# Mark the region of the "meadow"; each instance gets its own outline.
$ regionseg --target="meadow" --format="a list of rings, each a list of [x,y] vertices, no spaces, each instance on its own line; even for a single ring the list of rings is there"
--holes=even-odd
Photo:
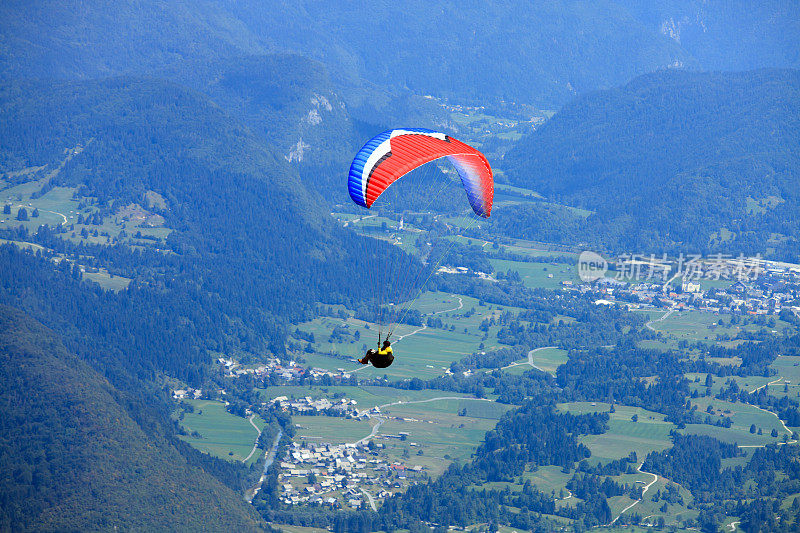
[[[295,415],[291,418],[297,429],[295,440],[300,441],[306,440],[315,444],[327,443],[332,444],[341,444],[358,441],[370,434],[373,423],[340,417]]]
[[[575,265],[559,263],[554,264],[548,263],[514,261],[501,259],[489,259],[495,271],[502,272],[514,271],[519,273],[524,285],[531,288],[536,288],[555,289],[560,288],[563,281],[578,281]]]
[[[610,404],[599,402],[571,402],[557,405],[560,411],[581,414],[596,412],[607,412],[610,416],[608,432],[598,435],[584,435],[579,440],[593,452],[589,462],[606,462],[628,456],[631,451],[635,452],[640,463],[650,451],[660,451],[673,446],[669,437],[670,431],[675,428],[674,424],[667,422],[662,414],[635,407],[615,405],[615,413],[609,413]],[[637,421],[631,420],[636,415]]]
[[[220,458],[235,461],[243,461],[250,453],[258,435],[257,431],[248,420],[229,413],[222,402],[209,400],[183,400],[194,407],[194,412],[185,412],[180,424],[190,434],[179,437],[201,451]],[[257,414],[252,420],[262,431],[265,423]],[[259,454],[255,452],[247,464],[251,464],[258,460]],[[200,436],[193,436],[195,432]]]
[[[478,329],[483,320],[506,311],[519,312],[519,308],[494,305],[481,306],[478,300],[467,296],[428,292],[421,295],[410,308],[421,311],[425,323],[429,317],[442,320],[444,328],[437,328],[401,324],[397,326],[392,337],[395,361],[391,367],[384,369],[361,365],[354,360],[363,355],[367,348],[376,345],[379,329],[377,325],[352,318],[321,317],[297,326],[303,333],[314,333],[313,353],[305,353],[301,355],[309,365],[330,370],[344,369],[348,372],[356,372],[365,377],[381,377],[385,375],[392,379],[404,379],[417,377],[427,379],[442,375],[451,363],[479,350],[499,347],[496,336],[499,327],[493,325],[486,334]],[[338,339],[331,339],[331,332],[339,326],[345,333]]]

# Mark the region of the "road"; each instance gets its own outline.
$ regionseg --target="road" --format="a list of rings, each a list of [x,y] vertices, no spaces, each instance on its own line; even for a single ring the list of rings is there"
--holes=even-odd
[[[481,398],[457,396],[444,396],[421,400],[392,402],[377,406],[378,410],[397,405],[405,405],[425,403],[437,401],[448,400],[486,401],[491,402],[492,400]],[[386,421],[386,418],[381,415],[376,415],[374,416],[378,421],[372,429],[369,435],[350,444],[355,445],[363,444],[373,438],[377,435],[381,425]]]
[[[365,490],[366,489],[360,488],[361,492],[366,496],[373,511],[377,511],[377,508],[373,496]]]
[[[642,499],[651,486],[658,480],[658,476],[649,472],[642,471],[643,461],[637,468],[637,472],[648,474],[653,476],[653,480],[649,484],[645,485],[643,489],[641,498],[640,498],[622,510],[607,526],[613,525],[622,515],[642,501]]]
[[[648,321],[645,325],[647,328],[653,331],[657,331],[652,327],[652,323],[662,321],[671,315],[675,310],[674,308],[670,308],[664,315],[657,319]]]
[[[261,435],[261,431],[256,425],[253,420],[254,420],[255,414],[252,414],[248,419],[250,423],[256,430],[258,434],[257,435],[252,449],[250,453],[246,458],[241,461],[245,464],[252,456],[255,452],[257,448],[258,442]]]
[[[530,365],[531,367],[541,371],[546,372],[534,364],[533,359],[535,353],[541,350],[552,348],[557,348],[554,346],[548,346],[544,347],[540,347],[532,350],[527,353],[528,360],[524,362],[515,362],[505,366],[500,369],[505,369],[526,364]]]

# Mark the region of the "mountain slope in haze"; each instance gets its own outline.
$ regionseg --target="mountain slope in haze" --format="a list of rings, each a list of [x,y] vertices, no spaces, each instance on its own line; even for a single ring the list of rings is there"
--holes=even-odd
[[[3,305],[0,309],[0,360],[3,370],[0,374],[0,529],[17,531],[40,530],[196,530],[260,531],[264,523],[239,496],[200,469],[190,466],[168,443],[148,437],[117,402],[114,388],[83,361],[67,352],[57,335],[19,311]]]
[[[673,250],[694,251],[772,252],[777,255],[796,252],[800,207],[800,154],[800,72],[789,70],[764,70],[739,73],[705,73],[663,72],[644,76],[621,88],[591,94],[572,102],[537,131],[520,141],[504,160],[505,169],[514,183],[532,188],[552,198],[594,211],[585,221],[552,209],[544,215],[518,212],[520,216],[541,218],[526,225],[547,230],[546,219],[555,220],[550,229],[562,230],[561,240],[603,243],[629,252]]]
[[[152,364],[154,368],[185,378],[186,362],[202,359],[193,349],[268,351],[283,354],[287,320],[295,319],[316,302],[360,302],[369,297],[365,256],[361,239],[335,225],[318,196],[309,193],[282,154],[203,95],[161,81],[128,78],[97,81],[11,84],[0,89],[0,170],[5,171],[60,162],[65,149],[84,147],[53,178],[54,184],[77,187],[81,196],[92,198],[103,217],[111,217],[119,207],[142,201],[146,191],[155,191],[165,198],[164,224],[173,230],[168,239],[150,250],[158,253],[131,255],[98,252],[111,260],[109,267],[133,279],[131,291],[103,297],[126,312],[114,315],[128,320],[124,330],[137,332],[131,341],[121,345],[132,365]],[[95,315],[92,307],[75,315],[87,331],[116,343],[114,335],[122,325],[84,318]],[[173,332],[185,332],[194,342],[183,342],[166,351],[153,341],[160,338],[170,346],[177,340]],[[387,245],[384,254],[414,268],[396,249]],[[164,316],[156,322],[146,319],[148,307],[155,307]],[[162,366],[167,354],[171,356],[168,367]]]
[[[797,65],[796,43],[798,36],[796,9],[774,3],[752,10],[739,3],[730,16],[719,2],[708,6],[687,0],[669,0],[660,8],[622,0],[537,2],[515,1],[505,5],[473,1],[431,3],[417,0],[401,4],[385,1],[366,4],[348,1],[322,2],[307,0],[299,2],[213,1],[163,3],[154,0],[109,4],[71,1],[65,2],[5,2],[0,9],[0,71],[5,79],[36,77],[93,78],[128,73],[150,73],[190,61],[224,61],[236,57],[278,51],[297,52],[323,61],[337,79],[358,84],[362,79],[383,86],[412,89],[415,93],[477,100],[502,98],[556,107],[577,93],[619,85],[638,75],[658,69],[679,66],[705,69]],[[745,44],[737,44],[736,35],[746,35]]]
[[[623,6],[648,27],[670,37],[697,60],[704,70],[747,70],[768,67],[800,67],[800,3],[780,0],[764,0],[757,2],[742,0],[675,0],[663,2],[645,2],[634,0],[617,0]]]

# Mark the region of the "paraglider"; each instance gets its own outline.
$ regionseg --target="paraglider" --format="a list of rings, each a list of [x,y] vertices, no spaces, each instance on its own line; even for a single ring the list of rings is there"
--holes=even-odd
[[[476,216],[471,223],[482,218],[488,218],[491,214],[494,190],[492,170],[485,156],[475,148],[444,133],[422,128],[401,128],[386,131],[369,140],[356,154],[351,165],[348,178],[348,190],[353,203],[369,209],[394,182],[415,169],[441,158],[447,158],[456,170],[472,210]],[[378,335],[379,350],[370,349],[359,362],[363,364],[371,363],[377,368],[385,368],[392,364],[394,357],[389,339],[394,330],[390,328],[384,340],[380,328]],[[370,269],[382,286],[388,269],[381,265]],[[375,291],[376,308],[381,309],[381,299],[388,291],[379,285]],[[403,310],[395,315],[397,322],[401,322],[416,298],[412,298],[405,305]],[[444,253],[430,269],[431,275],[445,257]],[[383,312],[378,311],[376,321],[381,328]],[[402,228],[402,219],[398,229]],[[385,281],[394,283],[394,279]]]
[[[371,363],[375,368],[386,368],[392,364],[394,360],[393,352],[390,341],[387,338],[383,343],[381,349],[377,350],[372,349],[368,350],[363,358],[357,361],[362,364],[367,364]]]
[[[379,196],[395,181],[412,170],[439,158],[447,157],[458,172],[470,204],[476,215],[486,218],[491,214],[493,195],[493,179],[491,167],[483,154],[474,148],[443,133],[421,128],[391,129],[378,135],[366,143],[356,155],[351,165],[348,182],[349,195],[356,204],[370,208]]]

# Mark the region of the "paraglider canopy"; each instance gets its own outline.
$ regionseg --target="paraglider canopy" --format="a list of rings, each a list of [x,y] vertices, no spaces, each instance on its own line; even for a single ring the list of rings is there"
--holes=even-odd
[[[348,182],[349,195],[356,204],[370,208],[377,199],[393,182],[414,169],[436,159],[447,157],[457,170],[473,211],[480,217],[490,217],[493,198],[493,179],[491,167],[483,154],[474,148],[443,133],[421,128],[404,128],[385,131],[367,142],[356,155],[351,165]]]

